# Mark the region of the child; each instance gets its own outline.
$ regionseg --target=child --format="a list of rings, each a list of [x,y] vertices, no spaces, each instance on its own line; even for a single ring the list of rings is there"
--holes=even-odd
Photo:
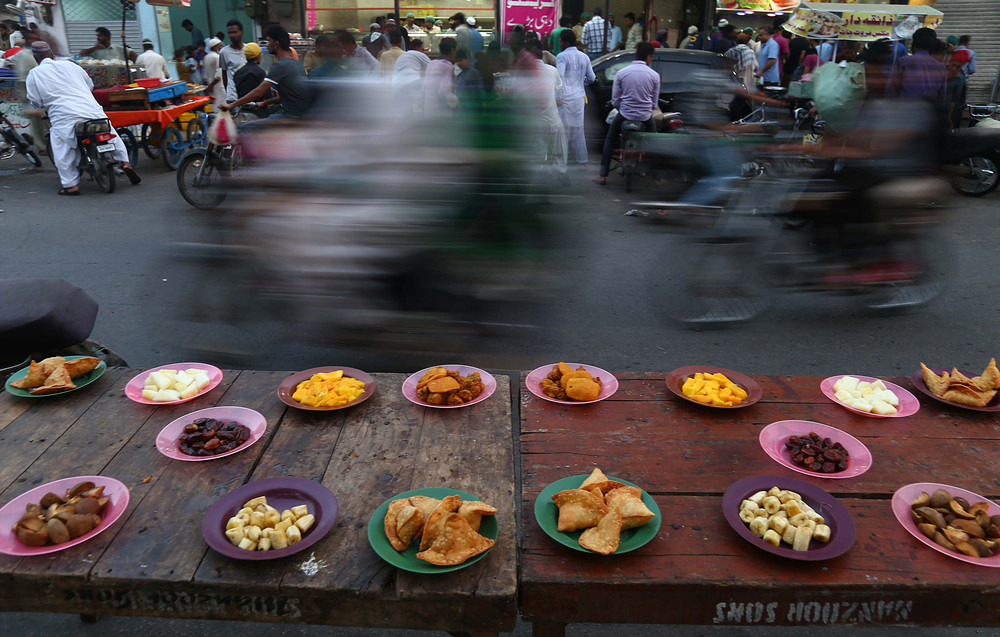
[[[191,81],[196,84],[204,84],[201,69],[201,63],[197,56],[198,50],[204,52],[204,43],[201,43],[197,51],[193,46],[185,46],[186,57],[184,61],[184,66],[188,68],[191,77]]]

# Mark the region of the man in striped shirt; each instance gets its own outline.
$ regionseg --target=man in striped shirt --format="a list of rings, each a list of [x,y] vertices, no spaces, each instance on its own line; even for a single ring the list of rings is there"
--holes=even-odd
[[[607,52],[607,33],[605,28],[606,24],[602,16],[602,12],[600,8],[593,9],[593,16],[584,26],[582,33],[582,42],[586,48],[590,59],[593,60],[603,55]]]

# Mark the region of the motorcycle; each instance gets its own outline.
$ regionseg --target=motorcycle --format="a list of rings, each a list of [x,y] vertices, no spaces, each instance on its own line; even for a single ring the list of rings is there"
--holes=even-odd
[[[0,110],[0,160],[6,160],[18,153],[22,154],[34,167],[41,167],[42,163],[37,154],[33,151],[34,141],[30,134],[17,132],[5,114]]]
[[[1000,131],[997,130],[996,121],[982,113],[985,112],[970,106],[970,113],[977,124],[973,127],[956,130],[945,138],[943,153],[943,168],[948,175],[951,186],[955,191],[967,196],[982,197],[994,191],[1000,184]]]
[[[102,191],[110,194],[115,190],[116,172],[119,167],[119,162],[112,157],[115,149],[114,143],[109,143],[116,135],[113,130],[110,121],[105,118],[100,118],[77,123],[75,127],[75,132],[80,153],[80,162],[78,167],[81,175],[89,175]]]

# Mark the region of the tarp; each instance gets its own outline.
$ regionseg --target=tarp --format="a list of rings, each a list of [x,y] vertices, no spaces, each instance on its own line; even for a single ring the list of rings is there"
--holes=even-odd
[[[836,40],[872,41],[884,38],[899,40],[910,38],[915,31],[921,27],[938,28],[943,18],[943,13],[929,6],[803,2],[784,26],[789,31],[796,35],[812,38]]]

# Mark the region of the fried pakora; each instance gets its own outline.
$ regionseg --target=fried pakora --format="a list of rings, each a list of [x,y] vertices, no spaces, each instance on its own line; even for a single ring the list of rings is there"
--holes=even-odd
[[[434,367],[423,374],[417,385],[416,394],[419,399],[429,404],[438,406],[442,405],[457,406],[465,404],[475,399],[484,391],[485,387],[479,372],[473,372],[463,377],[459,370],[448,370],[442,367]]]
[[[541,390],[546,395],[557,400],[565,401],[569,400],[588,401],[596,400],[599,395],[602,386],[600,377],[594,377],[581,366],[576,370],[572,370],[570,366],[561,362],[553,366],[552,372],[540,381]],[[570,389],[570,382],[574,380],[572,389]]]

